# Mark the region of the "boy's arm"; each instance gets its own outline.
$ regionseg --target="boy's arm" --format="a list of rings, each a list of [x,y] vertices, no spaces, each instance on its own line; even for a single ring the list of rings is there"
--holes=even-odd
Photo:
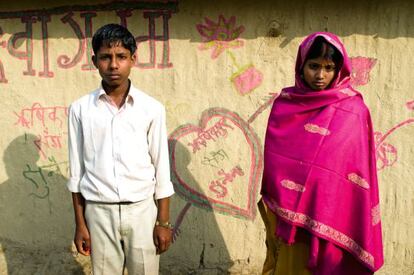
[[[174,190],[170,178],[170,168],[168,146],[168,138],[166,126],[166,118],[165,109],[162,105],[158,111],[157,116],[155,116],[150,126],[148,133],[148,137],[149,151],[155,170],[155,177],[156,181],[155,190],[155,198],[156,200],[169,197],[174,194]]]
[[[157,219],[157,224],[154,228],[154,242],[157,248],[159,254],[167,250],[172,240],[172,231],[170,227],[169,214],[169,197],[174,194],[174,190],[170,178],[170,172],[168,146],[168,137],[166,127],[166,119],[165,108],[162,106],[159,113],[154,119],[151,124],[148,134],[149,150],[155,170],[155,177],[156,181],[155,192],[155,198],[157,201],[158,210]]]
[[[72,104],[69,109],[68,120],[68,134],[69,168],[70,176],[67,183],[67,187],[71,193],[80,193],[80,181],[83,175],[85,170],[84,166],[83,149],[84,138],[83,137],[82,124],[78,114],[79,112],[78,108],[79,106]]]
[[[72,194],[72,198],[74,210],[76,227],[74,242],[78,252],[84,255],[90,255],[90,242],[89,231],[87,227],[84,215],[85,200],[80,191],[80,180],[84,173],[83,150],[83,142],[82,125],[78,115],[77,114],[78,112],[76,108],[78,106],[71,105],[68,117],[68,133],[69,153],[70,177],[67,183],[67,187]]]
[[[86,222],[84,215],[85,205],[85,201],[81,193],[72,193],[72,198],[74,210],[76,226],[74,241],[77,251],[83,255],[90,255],[90,238],[89,231],[87,227]]]

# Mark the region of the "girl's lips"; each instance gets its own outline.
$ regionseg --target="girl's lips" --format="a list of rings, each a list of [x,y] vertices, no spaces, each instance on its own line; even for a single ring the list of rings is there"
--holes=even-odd
[[[324,82],[313,82],[313,85],[318,87],[322,87],[326,85]]]

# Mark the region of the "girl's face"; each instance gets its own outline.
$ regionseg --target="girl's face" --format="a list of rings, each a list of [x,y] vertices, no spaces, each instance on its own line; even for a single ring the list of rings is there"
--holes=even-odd
[[[335,72],[336,67],[334,61],[321,57],[312,59],[308,59],[305,63],[303,69],[303,76],[306,83],[311,89],[319,91],[327,88],[335,77],[336,71]]]

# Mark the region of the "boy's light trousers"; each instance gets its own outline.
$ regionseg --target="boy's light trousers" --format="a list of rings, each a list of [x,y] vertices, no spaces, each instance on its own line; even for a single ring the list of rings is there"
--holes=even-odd
[[[157,210],[153,197],[134,203],[99,203],[87,201],[86,204],[85,215],[91,238],[91,255],[93,275],[122,275],[126,267],[129,275],[157,275],[159,268],[159,257],[156,253],[156,250],[153,239],[153,231],[157,214]]]

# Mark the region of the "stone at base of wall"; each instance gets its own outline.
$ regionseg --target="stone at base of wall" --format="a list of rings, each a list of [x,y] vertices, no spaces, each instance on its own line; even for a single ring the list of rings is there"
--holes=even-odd
[[[17,274],[37,274],[46,275],[67,274],[76,275],[91,274],[90,266],[88,257],[79,256],[75,257],[71,247],[52,247],[49,249],[36,249],[31,246],[29,247],[25,245],[11,241],[2,239],[0,242],[0,275]]]
[[[245,264],[239,264],[236,262],[232,267],[228,268],[223,268],[219,266],[217,267],[192,268],[186,268],[181,265],[179,266],[161,266],[160,271],[160,275],[257,275],[261,274],[261,267],[250,266]]]

